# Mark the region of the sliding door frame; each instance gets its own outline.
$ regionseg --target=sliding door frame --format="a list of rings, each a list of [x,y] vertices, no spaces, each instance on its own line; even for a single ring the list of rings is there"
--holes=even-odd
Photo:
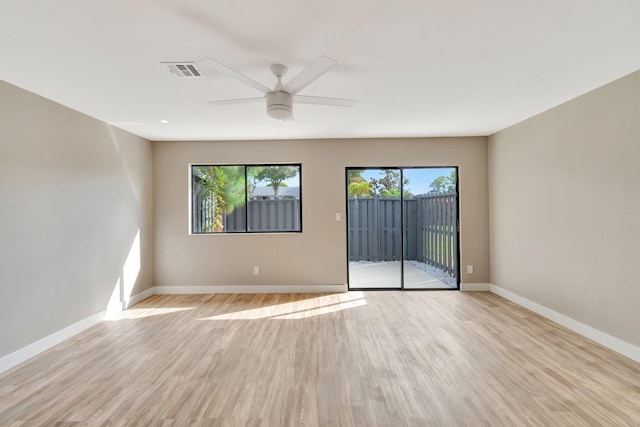
[[[461,282],[460,275],[460,209],[459,184],[459,166],[367,166],[357,167],[349,166],[345,168],[344,182],[345,184],[345,213],[346,249],[347,287],[348,291],[447,291],[459,291]],[[404,202],[404,190],[403,186],[404,176],[404,169],[454,169],[456,173],[455,191],[456,197],[456,211],[455,220],[456,224],[455,235],[455,258],[456,288],[405,288],[404,280],[405,245]],[[349,260],[350,256],[349,251],[349,204],[348,181],[349,171],[354,170],[389,170],[387,169],[400,170],[400,212],[401,234],[400,287],[372,288],[352,288],[349,279]]]

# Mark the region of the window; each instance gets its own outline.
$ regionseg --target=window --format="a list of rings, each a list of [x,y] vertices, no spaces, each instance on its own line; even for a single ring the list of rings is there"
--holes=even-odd
[[[301,232],[301,164],[279,164],[277,165],[193,165],[191,169],[192,213],[191,230],[193,234],[224,233],[238,233]]]

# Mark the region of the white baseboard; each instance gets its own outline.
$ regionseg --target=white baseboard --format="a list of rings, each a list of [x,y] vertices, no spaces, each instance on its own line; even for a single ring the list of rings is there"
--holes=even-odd
[[[68,339],[101,322],[106,314],[106,310],[97,313],[43,338],[16,351],[0,358],[0,373],[10,369],[15,366],[43,352]]]
[[[640,362],[640,347],[631,344],[566,316],[521,296],[495,285],[491,284],[490,291],[528,309],[577,333],[627,357],[637,362]]]
[[[249,285],[225,286],[157,286],[153,287],[154,293],[162,295],[165,294],[169,295],[180,294],[203,294],[226,293],[244,293],[248,294],[259,293],[341,293],[347,291],[347,284],[342,285]]]
[[[155,290],[153,286],[137,294],[132,296],[124,301],[124,309],[126,309],[134,305],[155,294]]]
[[[463,291],[489,291],[490,289],[491,284],[489,283],[461,283],[460,286],[460,290]]]
[[[117,307],[109,307],[109,308],[90,316],[45,337],[14,352],[0,358],[0,373],[4,372],[70,338],[101,322],[104,318],[110,314],[121,310]],[[123,310],[133,305],[154,294],[153,288],[149,288],[144,291],[134,295],[122,302]]]
[[[126,298],[122,301],[117,301],[108,305],[105,312],[105,317],[109,317],[125,310],[143,300],[155,294],[153,287],[151,287],[139,293]]]
[[[347,284],[337,285],[263,286],[256,285],[238,286],[157,286],[151,287],[116,304],[100,312],[79,321],[18,350],[0,358],[0,374],[68,339],[101,322],[107,316],[122,311],[155,294],[201,294],[224,293],[341,293],[347,291]]]
[[[572,330],[635,361],[640,362],[640,348],[561,314],[521,296],[492,284],[484,283],[461,283],[461,291],[490,291]],[[145,290],[123,301],[123,309],[127,308],[155,294],[199,294],[222,293],[335,293],[347,291],[347,285],[271,286],[247,285],[245,286],[155,286]],[[107,312],[103,310],[16,351],[0,358],[0,374],[99,323],[103,320]]]

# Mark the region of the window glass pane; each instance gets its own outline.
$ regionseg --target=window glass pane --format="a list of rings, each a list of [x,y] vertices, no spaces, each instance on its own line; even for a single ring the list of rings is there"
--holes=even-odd
[[[274,232],[301,231],[300,165],[265,165],[263,166],[247,166],[248,224],[247,229],[252,232]]]
[[[246,232],[245,217],[246,219],[245,166],[225,166],[205,165],[192,167],[192,230],[193,234],[204,233],[237,232]]]
[[[402,203],[400,195],[401,185],[401,170],[392,168],[378,169],[348,169],[347,177],[348,211],[348,228],[349,274],[348,279],[350,288],[388,288],[398,289],[402,287]]]
[[[404,265],[404,289],[457,288],[457,195],[456,191],[457,181],[457,168],[430,168],[408,168],[403,170],[404,184]]]

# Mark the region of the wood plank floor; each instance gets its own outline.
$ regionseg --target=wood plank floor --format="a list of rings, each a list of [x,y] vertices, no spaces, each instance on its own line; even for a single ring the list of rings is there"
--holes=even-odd
[[[16,367],[0,376],[0,425],[112,426],[137,425],[168,426],[436,426],[640,426],[640,365],[491,293],[429,292],[356,292],[328,295],[294,294],[155,296]]]

